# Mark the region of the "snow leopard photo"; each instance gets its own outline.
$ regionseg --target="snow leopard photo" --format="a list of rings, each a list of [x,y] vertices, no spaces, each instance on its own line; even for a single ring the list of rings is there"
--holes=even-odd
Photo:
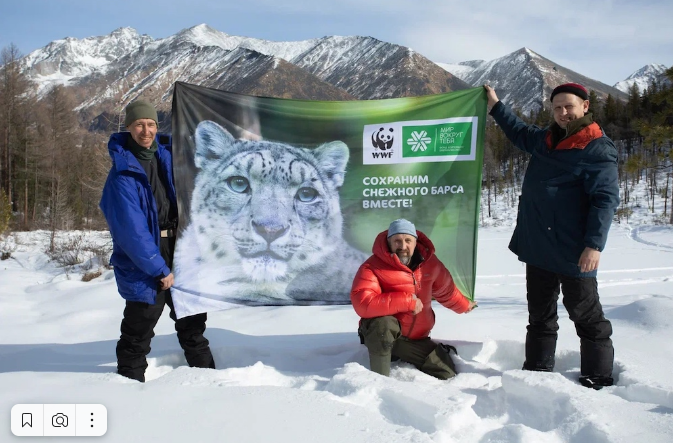
[[[350,150],[342,141],[332,141],[310,149],[273,141],[237,139],[216,122],[206,120],[199,123],[194,134],[196,177],[189,210],[189,223],[178,238],[174,260],[175,284],[180,290],[211,299],[250,305],[348,303],[352,280],[358,268],[368,256],[348,244],[343,237],[343,218],[340,206],[339,190],[343,184]]]

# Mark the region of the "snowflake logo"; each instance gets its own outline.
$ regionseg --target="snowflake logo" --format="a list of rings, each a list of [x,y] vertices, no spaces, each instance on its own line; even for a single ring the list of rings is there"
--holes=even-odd
[[[431,143],[431,138],[426,134],[428,133],[424,130],[419,131],[413,131],[410,138],[407,141],[413,152],[422,151],[426,151],[428,148],[428,144]]]

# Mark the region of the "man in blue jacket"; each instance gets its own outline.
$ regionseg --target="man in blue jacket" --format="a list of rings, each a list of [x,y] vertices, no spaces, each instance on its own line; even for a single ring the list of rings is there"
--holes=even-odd
[[[192,367],[215,368],[208,340],[203,335],[207,318],[205,313],[176,319],[170,291],[174,279],[171,268],[175,246],[175,234],[178,220],[176,196],[173,178],[170,136],[157,134],[158,119],[156,109],[147,101],[137,100],[126,106],[125,124],[128,132],[111,134],[108,145],[112,166],[105,184],[100,205],[109,226],[113,242],[113,253],[111,259],[119,292],[126,302],[121,328],[121,335],[116,348],[119,375],[144,382],[147,365],[146,355],[150,352],[150,341],[165,304],[170,307],[170,317],[174,320],[179,342],[184,351],[187,362]]]
[[[532,155],[523,182],[518,211],[517,224],[509,247],[526,265],[527,294],[529,317],[526,340],[524,370],[553,371],[558,327],[557,302],[561,288],[563,292],[563,302],[580,338],[581,366],[580,384],[597,389],[614,384],[612,374],[614,357],[611,323],[605,318],[598,296],[596,275],[601,253],[605,246],[609,228],[619,202],[617,152],[613,143],[605,134],[589,112],[588,92],[581,84],[569,83],[556,87],[551,95],[554,122],[547,128],[542,129],[532,125],[527,125],[499,100],[493,88],[485,84],[490,113],[512,143]]]

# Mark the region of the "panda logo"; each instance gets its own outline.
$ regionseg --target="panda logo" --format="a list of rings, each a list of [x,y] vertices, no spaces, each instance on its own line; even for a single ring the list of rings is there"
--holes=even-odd
[[[385,128],[381,127],[377,132],[372,133],[372,143],[373,147],[377,148],[384,151],[389,149],[392,147],[394,139],[393,134],[394,130],[390,127],[386,132]]]

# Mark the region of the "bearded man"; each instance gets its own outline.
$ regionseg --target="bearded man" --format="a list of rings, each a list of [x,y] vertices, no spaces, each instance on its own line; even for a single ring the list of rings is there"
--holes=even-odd
[[[361,319],[358,332],[362,342],[369,350],[370,370],[389,377],[392,359],[397,359],[410,363],[423,372],[441,379],[447,379],[456,375],[456,369],[449,353],[452,347],[432,340],[429,335],[435,322],[435,316],[432,307],[433,298],[442,305],[458,313],[470,312],[477,304],[464,296],[456,286],[449,271],[436,256],[434,246],[428,237],[416,229],[413,223],[403,218],[392,222],[387,230],[378,234],[372,249],[373,255],[361,265],[354,279],[351,294],[352,305]]]

